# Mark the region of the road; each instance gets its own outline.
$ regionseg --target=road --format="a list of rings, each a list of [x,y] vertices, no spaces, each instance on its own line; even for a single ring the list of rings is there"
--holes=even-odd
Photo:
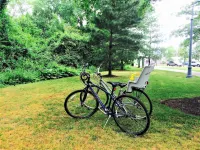
[[[168,68],[164,68],[161,66],[155,66],[155,68],[153,69],[159,70],[163,70],[175,72],[180,72],[185,73],[186,76],[187,74],[187,70],[181,70]],[[192,71],[192,76],[196,76],[200,77],[200,72]]]

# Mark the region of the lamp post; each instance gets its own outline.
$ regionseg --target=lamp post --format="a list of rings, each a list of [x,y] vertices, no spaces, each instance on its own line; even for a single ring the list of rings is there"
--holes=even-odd
[[[193,25],[194,13],[194,9],[195,3],[196,5],[199,1],[200,3],[200,0],[198,0],[192,4],[192,13],[191,20],[190,35],[190,40],[189,55],[189,60],[188,69],[187,78],[191,78],[192,76],[192,68],[191,64],[192,56],[192,47],[193,33]]]

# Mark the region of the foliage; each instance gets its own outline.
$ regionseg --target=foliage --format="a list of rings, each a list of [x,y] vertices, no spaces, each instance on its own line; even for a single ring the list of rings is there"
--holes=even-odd
[[[167,47],[169,48],[166,48],[165,52],[165,56],[169,62],[171,60],[173,59],[171,58],[175,56],[175,49],[172,47]]]
[[[65,77],[76,75],[79,73],[75,69],[71,69],[65,66],[72,66],[77,67],[83,57],[87,57],[83,54],[88,54],[87,47],[87,42],[90,38],[89,35],[84,33],[78,29],[69,25],[66,25],[62,19],[59,19],[58,15],[47,12],[51,7],[50,2],[48,7],[44,11],[41,6],[42,1],[35,1],[34,5],[33,14],[29,14],[25,12],[27,10],[21,10],[21,16],[14,16],[11,18],[8,14],[6,10],[3,10],[0,17],[1,24],[0,25],[1,30],[0,47],[1,48],[0,57],[1,62],[0,64],[0,68],[2,72],[0,73],[2,80],[1,79],[2,84],[15,84],[31,82],[41,80]],[[16,4],[19,7],[23,7],[21,1],[14,0],[10,3],[14,10]],[[53,59],[56,62],[50,63]],[[49,21],[49,24],[44,23]],[[33,74],[31,75],[31,71]]]
[[[112,69],[121,67],[122,70],[126,63],[130,63],[137,58],[138,52],[142,45],[142,40],[143,36],[137,32],[138,25],[141,21],[150,5],[150,0],[138,0],[124,1],[116,0],[112,1],[106,0],[99,1],[65,0],[58,1],[46,0],[36,0],[32,1],[28,0],[10,0],[6,8],[5,4],[0,15],[0,66],[2,78],[4,78],[4,83],[11,84],[31,82],[41,80],[77,75],[79,71],[74,71],[77,69],[83,64],[87,62],[92,65],[97,66],[104,61],[103,69],[108,68],[110,76]],[[31,70],[33,73],[32,77],[30,74],[30,79],[27,79],[26,74],[28,77]],[[11,76],[11,72],[17,76]],[[9,78],[3,77],[8,74]],[[13,79],[13,83],[11,83],[10,79]],[[69,70],[71,66],[73,71]]]
[[[26,70],[19,68],[18,69],[12,70],[7,70],[4,72],[0,74],[1,82],[1,84],[8,85],[12,85],[24,83],[34,82],[39,80],[39,72],[35,71],[33,73],[33,70]]]
[[[131,65],[125,65],[124,68],[124,70],[128,71],[132,71],[133,70],[133,66]]]
[[[120,52],[122,54],[124,50],[123,45],[129,45],[125,48],[129,51],[136,51],[137,49],[137,45],[134,50],[133,47],[134,47],[131,42],[132,41],[136,40],[131,40],[131,36],[133,36],[133,33],[127,34],[125,35],[129,29],[135,27],[139,22],[145,14],[146,10],[149,6],[147,1],[137,1],[133,0],[129,1],[123,1],[123,2],[119,0],[112,1],[106,0],[102,0],[99,4],[98,10],[98,15],[94,18],[94,22],[93,22],[100,31],[106,31],[104,37],[99,40],[96,44],[101,46],[103,42],[105,48],[104,53],[106,53],[106,57],[105,55],[104,60],[106,62],[108,69],[109,73],[107,74],[112,75],[112,62],[120,63],[120,60],[122,64],[126,61],[125,58],[124,60],[125,56],[120,58],[124,58],[117,61],[116,56],[119,56]],[[123,39],[124,37],[126,38],[122,41],[118,40],[119,39]],[[115,52],[118,51],[118,53]],[[128,59],[131,57],[127,58]]]
[[[200,61],[200,43],[198,41],[197,45],[196,45],[194,50],[193,51],[193,59],[195,59],[199,61]]]
[[[5,6],[6,7],[8,0],[1,0],[0,3],[0,13],[3,9],[4,11]]]
[[[185,47],[182,43],[182,45],[178,50],[178,55],[183,58],[183,59],[185,63],[188,58],[188,51],[187,47]]]
[[[200,4],[197,1],[194,6],[192,6],[192,2],[191,4],[188,8],[188,6],[182,9],[182,11],[178,14],[181,15],[187,15],[190,19],[192,15],[192,7],[195,7],[194,8],[194,12],[193,27],[193,37],[192,35],[193,45],[194,45],[192,51],[192,59],[200,60],[199,46],[200,26],[199,27],[200,21],[200,13],[198,9],[195,9],[196,7],[198,8]],[[181,44],[181,55],[185,61],[188,56],[188,52],[186,51],[189,51],[190,37],[189,37],[191,30],[191,23],[192,22],[188,21],[188,24],[184,25],[186,26],[181,27],[176,31],[173,33],[177,36],[180,36],[184,38],[183,42]]]
[[[141,30],[144,37],[143,40],[143,46],[141,46],[140,51],[144,56],[145,57],[149,59],[149,65],[150,63],[150,59],[157,60],[161,58],[162,58],[163,50],[164,49],[159,46],[159,43],[163,42],[162,41],[162,36],[159,30],[159,26],[157,22],[156,16],[155,15],[154,10],[150,9],[149,9],[145,15],[145,16],[140,25],[140,30]]]
[[[59,65],[48,65],[45,69],[41,70],[41,78],[42,80],[51,79],[61,78],[65,77],[69,77],[77,75],[79,75],[80,71],[78,70],[76,70],[72,68],[67,68],[63,66]]]
[[[68,77],[72,76],[79,75],[80,71],[81,70],[79,70],[72,68],[59,65],[58,64],[54,62],[50,63],[46,66],[43,66],[38,64],[30,63],[30,61],[25,61],[24,60],[23,65],[18,64],[19,66],[19,67],[17,66],[15,70],[8,69],[2,73],[0,75],[1,80],[0,84],[3,85],[12,85],[25,83],[34,82],[42,80],[56,79],[59,78]]]

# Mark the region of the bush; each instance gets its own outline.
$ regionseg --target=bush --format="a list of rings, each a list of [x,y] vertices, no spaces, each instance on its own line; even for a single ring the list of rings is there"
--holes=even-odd
[[[81,71],[74,70],[76,69],[61,67],[56,67],[58,68],[53,68],[49,69],[47,68],[41,71],[41,79],[43,80],[50,79],[54,79],[66,77],[70,77],[72,76],[79,75],[79,72]]]
[[[9,85],[13,85],[23,83],[27,83],[32,82],[39,81],[40,73],[36,71],[30,70],[25,70],[18,68],[19,69],[12,70],[8,70],[4,72],[3,72],[0,74],[1,82],[0,84],[7,85],[5,84]]]
[[[62,65],[58,65],[56,62],[52,62],[48,64],[45,68],[41,69],[40,68],[41,77],[40,75],[41,80],[51,79],[55,79],[59,78],[68,77],[79,75],[80,71],[80,70],[69,67],[66,67]]]
[[[133,70],[133,66],[129,65],[125,65],[124,68],[124,70],[129,71]]]
[[[42,80],[46,80],[62,78],[67,77],[75,76],[79,75],[82,69],[79,66],[79,69],[76,69],[71,67],[67,67],[63,65],[61,65],[54,61],[50,62],[36,62],[26,59],[20,59],[16,65],[16,69],[12,70],[13,69],[7,69],[0,73],[0,88],[6,85],[13,85],[27,83],[34,82]],[[92,66],[88,67],[90,68],[87,68],[86,72],[90,73],[94,73],[96,71],[96,67]]]

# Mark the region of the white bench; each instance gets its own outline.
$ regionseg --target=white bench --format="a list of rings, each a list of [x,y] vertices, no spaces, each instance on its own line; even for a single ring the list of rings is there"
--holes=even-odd
[[[132,92],[133,87],[134,88],[145,89],[148,83],[149,76],[152,71],[154,70],[154,66],[145,66],[140,75],[138,79],[137,77],[134,81],[129,81],[127,85],[127,92]]]

